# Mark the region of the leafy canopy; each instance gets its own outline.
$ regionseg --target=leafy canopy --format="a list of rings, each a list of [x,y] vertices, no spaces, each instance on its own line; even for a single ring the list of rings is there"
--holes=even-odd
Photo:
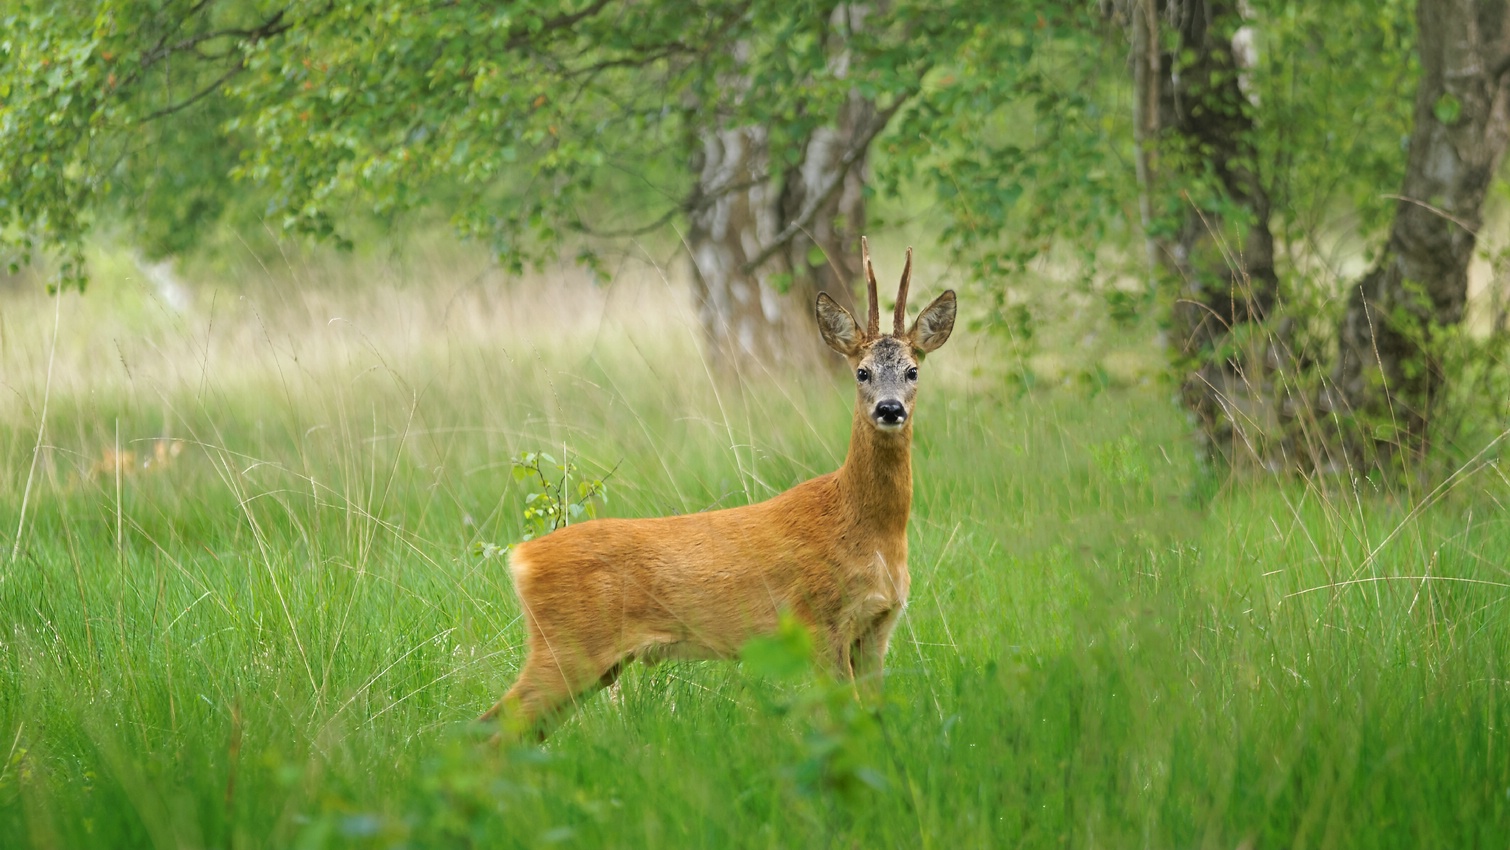
[[[417,4],[387,0],[107,0],[101,3],[14,3],[5,15],[0,46],[0,235],[14,268],[56,249],[61,280],[81,283],[80,240],[106,215],[129,221],[144,248],[155,255],[187,250],[229,209],[267,219],[288,230],[341,241],[345,223],[360,217],[390,218],[421,206],[445,210],[461,233],[489,242],[512,268],[557,253],[572,234],[637,232],[663,224],[706,202],[689,165],[706,128],[755,123],[767,129],[772,177],[796,165],[804,143],[854,90],[888,111],[892,125],[872,151],[871,189],[907,203],[907,214],[925,214],[979,279],[997,281],[1059,242],[1089,261],[1136,236],[1126,33],[1100,3],[901,1],[850,22],[834,2],[533,0],[502,7],[463,0]],[[1397,185],[1408,119],[1413,31],[1408,3],[1255,1],[1251,5],[1260,61],[1250,72],[1260,164],[1286,244],[1296,244],[1342,215],[1369,229],[1381,227],[1388,207],[1378,187]],[[1177,213],[1185,197],[1211,191],[1196,161],[1170,160],[1157,209]]]

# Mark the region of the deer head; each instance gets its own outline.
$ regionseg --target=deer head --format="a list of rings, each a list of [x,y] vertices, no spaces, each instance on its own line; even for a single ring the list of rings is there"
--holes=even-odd
[[[868,411],[867,420],[881,432],[901,432],[910,419],[915,398],[920,365],[926,355],[943,345],[949,337],[955,323],[957,300],[953,290],[945,291],[924,309],[908,329],[906,322],[906,303],[912,267],[912,248],[907,248],[906,261],[899,286],[891,334],[881,334],[876,276],[869,256],[866,240],[862,237],[861,241],[868,293],[868,324],[863,332],[853,316],[824,292],[817,297],[816,312],[821,335],[827,345],[847,358],[855,376],[858,394],[858,409]]]

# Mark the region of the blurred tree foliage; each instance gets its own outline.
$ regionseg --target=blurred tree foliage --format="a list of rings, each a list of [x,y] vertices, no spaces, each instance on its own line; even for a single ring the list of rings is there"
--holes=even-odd
[[[1154,308],[1167,324],[1185,398],[1214,447],[1252,449],[1265,462],[1327,464],[1309,445],[1318,429],[1294,411],[1318,409],[1333,422],[1367,410],[1377,423],[1393,379],[1411,416],[1404,430],[1374,431],[1375,444],[1422,450],[1447,359],[1426,350],[1463,316],[1451,295],[1414,310],[1404,283],[1378,293],[1403,329],[1389,338],[1394,363],[1361,368],[1367,298],[1338,315],[1339,243],[1389,246],[1368,256],[1383,263],[1404,237],[1386,235],[1409,206],[1470,224],[1480,220],[1481,192],[1448,191],[1411,202],[1407,164],[1450,150],[1454,139],[1422,130],[1471,124],[1483,146],[1477,170],[1498,166],[1502,69],[1498,59],[1505,4],[1491,0],[1223,0],[902,0],[866,4],[769,0],[531,0],[514,3],[293,0],[5,0],[0,48],[0,238],[19,264],[56,249],[61,283],[83,284],[79,242],[103,214],[128,222],[150,254],[186,251],[223,215],[255,215],[290,231],[341,242],[353,221],[425,207],[447,211],[460,233],[488,242],[511,269],[575,248],[589,264],[603,239],[675,225],[690,248],[713,351],[765,354],[792,335],[748,328],[808,320],[805,305],[819,287],[847,297],[866,198],[881,194],[923,211],[995,306],[996,327],[1030,330],[1032,305],[1008,304],[1003,280],[1051,252],[1080,269],[1085,293],[1104,295],[1119,318]],[[1440,41],[1463,36],[1452,22],[1475,26],[1474,55],[1486,64],[1473,92],[1442,85]],[[1432,273],[1458,287],[1472,238]],[[1106,271],[1147,280],[1140,291],[1094,284]],[[1420,28],[1425,15],[1450,25]]]

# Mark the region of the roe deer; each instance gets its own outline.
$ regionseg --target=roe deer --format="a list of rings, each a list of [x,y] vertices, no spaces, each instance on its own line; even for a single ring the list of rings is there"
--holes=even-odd
[[[890,334],[880,333],[876,277],[862,238],[869,303],[868,326],[862,330],[850,313],[825,294],[819,294],[815,309],[822,339],[849,360],[858,386],[849,450],[843,466],[756,505],[648,520],[598,519],[566,527],[516,546],[508,561],[527,627],[527,657],[516,683],[481,719],[502,715],[507,734],[533,733],[542,739],[579,697],[614,682],[626,663],[636,660],[735,658],[747,639],[775,631],[781,611],[789,611],[811,631],[822,662],[833,674],[878,687],[888,641],[908,598],[907,529],[912,493],[910,446],[918,369],[924,355],[946,343],[956,318],[956,295],[947,290],[922,311],[909,330],[904,320],[913,253],[908,249]]]
[[[143,452],[139,463],[136,450],[120,450],[108,447],[102,449],[101,459],[90,467],[87,477],[94,478],[115,477],[119,475],[132,475],[138,472],[157,472],[165,468],[184,450],[185,442],[177,439],[161,438],[146,440],[152,446],[150,455]]]

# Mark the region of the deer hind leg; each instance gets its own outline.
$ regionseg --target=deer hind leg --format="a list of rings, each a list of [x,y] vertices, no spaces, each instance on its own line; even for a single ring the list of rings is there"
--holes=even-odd
[[[579,702],[616,680],[623,667],[623,657],[616,653],[594,655],[567,647],[554,647],[537,635],[532,634],[527,658],[516,682],[501,699],[479,719],[483,721],[499,720],[503,727],[494,742],[505,739],[542,741],[566,718]]]

